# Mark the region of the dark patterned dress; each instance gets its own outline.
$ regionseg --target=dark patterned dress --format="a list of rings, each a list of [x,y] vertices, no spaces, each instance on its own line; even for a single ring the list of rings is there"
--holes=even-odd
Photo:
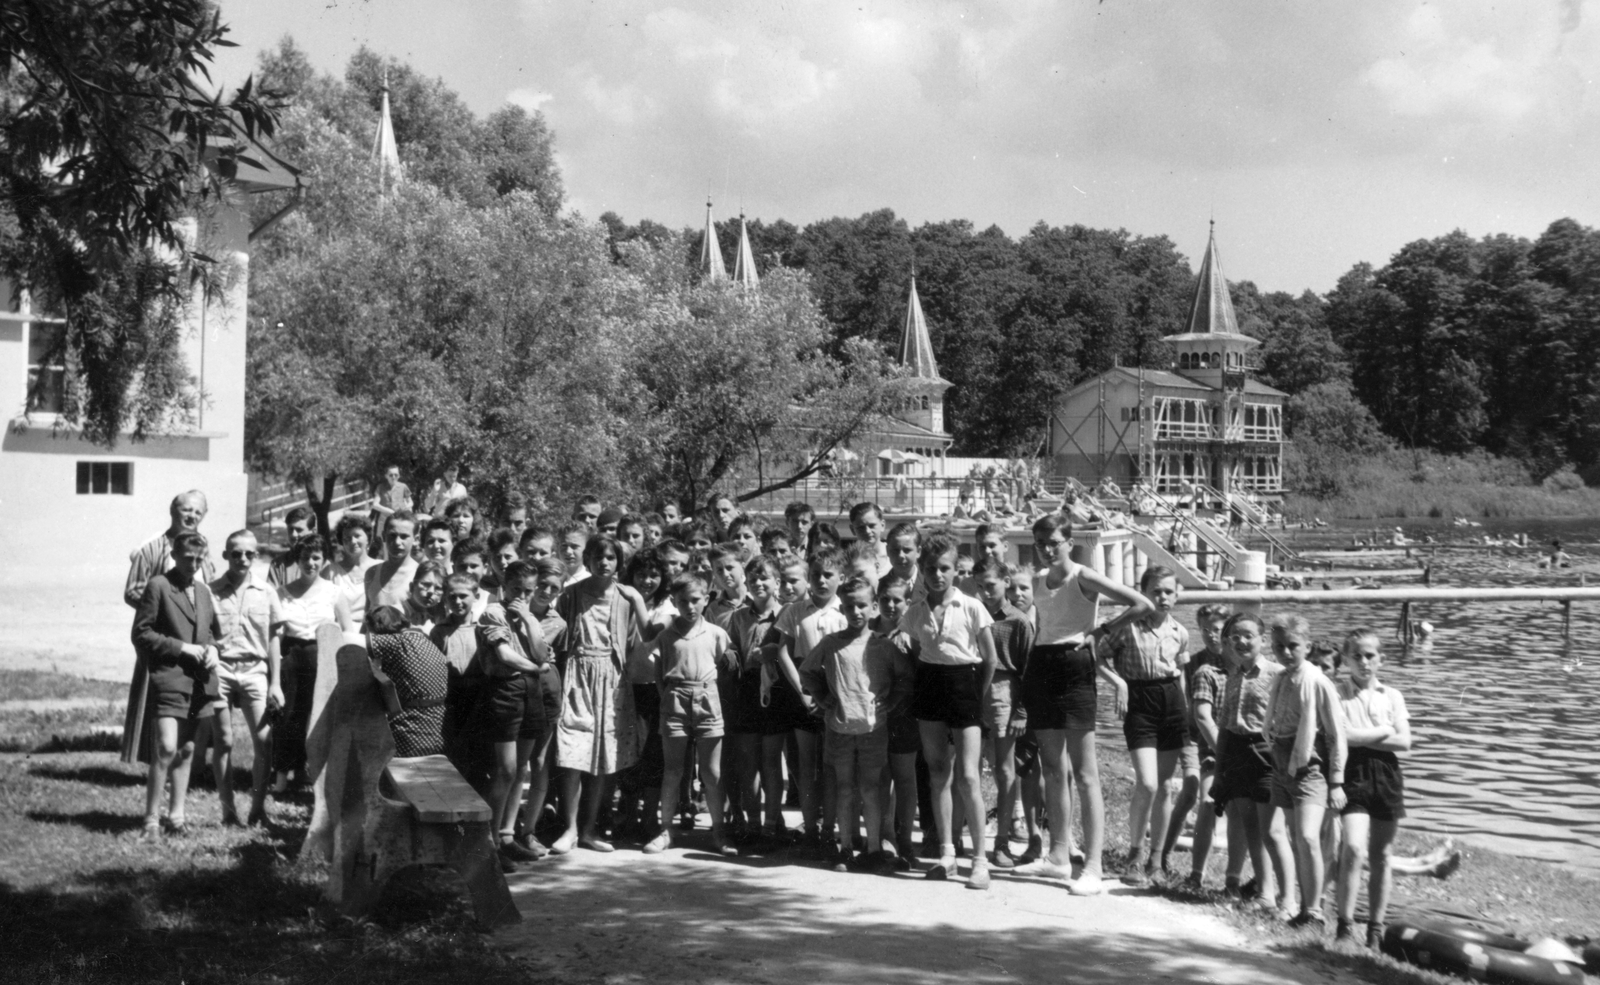
[[[442,732],[448,676],[446,658],[426,635],[414,627],[408,627],[400,633],[370,636],[368,644],[370,658],[392,682],[402,710],[388,717],[398,757],[412,757],[438,754],[444,751]]]

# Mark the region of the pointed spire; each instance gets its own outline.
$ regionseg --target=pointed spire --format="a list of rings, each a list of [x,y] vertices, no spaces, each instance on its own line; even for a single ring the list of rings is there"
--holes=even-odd
[[[1215,222],[1213,218],[1206,252],[1200,268],[1196,293],[1191,305],[1187,333],[1238,334],[1237,321],[1226,281],[1223,275],[1215,239]]]
[[[907,315],[902,336],[899,354],[899,362],[909,370],[912,377],[922,379],[947,383],[939,374],[931,343],[931,338],[917,290],[915,276],[913,273],[909,294]]]
[[[381,92],[380,116],[371,155],[372,159],[380,163],[381,194],[386,195],[392,186],[401,180],[401,166],[395,141],[390,109],[388,73],[385,68]]]
[[[740,237],[733,276],[734,281],[745,287],[754,288],[759,286],[759,279],[747,230],[745,215],[741,210],[740,217]]]
[[[700,262],[700,269],[704,280],[711,281],[723,281],[729,278],[715,228],[711,201],[708,197],[706,212],[706,220]]]

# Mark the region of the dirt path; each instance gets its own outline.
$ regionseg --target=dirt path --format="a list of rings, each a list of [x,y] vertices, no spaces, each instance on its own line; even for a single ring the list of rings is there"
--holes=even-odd
[[[586,851],[543,861],[508,878],[524,921],[496,936],[535,972],[565,983],[687,982],[816,985],[827,982],[878,983],[1126,982],[1179,981],[1234,983],[1354,982],[1253,949],[1229,926],[1205,911],[1119,886],[1098,898],[1072,898],[1057,884],[998,875],[990,892],[967,891],[961,882],[929,883],[917,873],[889,877],[843,874],[782,859],[724,858],[708,854],[708,836],[702,830],[683,846],[650,858],[628,848],[606,856]]]

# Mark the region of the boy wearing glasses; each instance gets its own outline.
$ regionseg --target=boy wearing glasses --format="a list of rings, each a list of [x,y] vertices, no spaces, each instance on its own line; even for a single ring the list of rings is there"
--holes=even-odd
[[[230,534],[225,547],[226,572],[209,585],[220,627],[218,678],[219,689],[213,720],[213,769],[217,782],[224,825],[239,824],[233,797],[231,766],[232,736],[230,707],[242,707],[251,736],[253,750],[251,799],[247,823],[254,826],[265,821],[264,804],[271,762],[267,747],[271,729],[266,719],[267,710],[281,708],[285,700],[280,685],[280,641],[284,620],[277,593],[252,571],[260,551],[255,536],[246,529]]]

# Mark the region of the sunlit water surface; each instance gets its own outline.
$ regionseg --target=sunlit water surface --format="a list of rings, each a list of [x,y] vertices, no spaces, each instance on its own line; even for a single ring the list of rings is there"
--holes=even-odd
[[[1600,870],[1600,602],[1572,603],[1570,643],[1563,638],[1560,603],[1476,603],[1413,605],[1413,619],[1427,619],[1435,628],[1430,641],[1404,651],[1396,638],[1399,604],[1267,606],[1264,613],[1295,612],[1309,619],[1318,638],[1336,640],[1358,626],[1378,629],[1385,640],[1385,660],[1379,679],[1402,690],[1413,718],[1414,749],[1404,761],[1410,828],[1455,836],[1505,853],[1563,863],[1595,876]],[[1540,569],[1538,551],[1440,550],[1434,556],[1434,587],[1577,586],[1581,577],[1600,588],[1600,520],[1504,520],[1465,530],[1441,522],[1404,524],[1409,537],[1431,532],[1440,542],[1523,532],[1544,545],[1557,536],[1574,561],[1572,569]],[[1298,547],[1349,544],[1352,530],[1372,527],[1352,524],[1344,531],[1289,532]],[[1395,557],[1367,564],[1417,568],[1419,561]],[[1193,606],[1183,606],[1183,622],[1194,631]],[[1340,569],[1362,566],[1357,562],[1339,561]]]

